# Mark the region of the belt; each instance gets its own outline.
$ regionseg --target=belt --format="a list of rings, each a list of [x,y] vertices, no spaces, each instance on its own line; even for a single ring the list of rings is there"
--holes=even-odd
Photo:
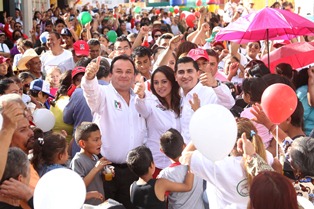
[[[116,167],[119,168],[128,168],[128,165],[126,163],[120,164],[112,163],[111,165],[115,167],[116,169]]]

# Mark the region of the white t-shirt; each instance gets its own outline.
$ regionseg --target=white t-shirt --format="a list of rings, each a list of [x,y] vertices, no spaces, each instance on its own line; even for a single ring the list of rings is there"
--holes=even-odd
[[[213,162],[204,157],[200,152],[196,150],[193,154],[191,159],[190,168],[193,173],[203,179],[207,181],[207,188],[206,190],[209,202],[209,209],[246,209],[249,198],[249,191],[247,183],[247,178],[245,173],[241,165],[242,157],[227,157],[220,161]]]
[[[57,66],[61,68],[61,69],[65,69],[67,68],[63,66],[64,61],[72,57],[72,52],[71,52],[67,50],[63,50],[63,52],[59,55],[56,56],[52,54],[52,53],[50,50],[41,55],[40,59],[42,63],[42,71],[45,76],[47,71],[48,70],[53,67]]]
[[[0,43],[0,52],[9,53],[10,53],[10,49],[8,47],[5,43]]]

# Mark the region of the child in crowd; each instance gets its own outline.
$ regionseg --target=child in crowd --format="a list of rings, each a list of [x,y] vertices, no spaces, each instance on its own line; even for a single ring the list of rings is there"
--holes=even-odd
[[[106,165],[112,163],[104,158],[100,159],[96,156],[100,154],[100,149],[102,144],[101,140],[101,136],[99,127],[95,123],[87,122],[82,122],[77,128],[75,132],[75,137],[76,143],[81,147],[81,151],[77,153],[71,161],[70,168],[79,174],[83,179],[87,189],[87,192],[91,191],[95,191],[99,192],[102,196],[97,196],[92,199],[86,200],[85,203],[94,205],[98,205],[102,203],[104,198],[103,177],[102,171]]]
[[[183,150],[185,146],[183,138],[181,134],[175,129],[171,128],[162,135],[161,134],[160,143],[161,151],[171,160],[172,164],[168,167],[162,170],[157,178],[164,178],[174,182],[183,182],[186,174],[188,171],[188,167],[180,164],[179,159]],[[203,180],[195,175],[194,177],[194,181],[192,190],[188,192],[172,192],[168,197],[168,209],[178,209],[193,208],[201,209],[205,208],[204,203],[202,198],[203,192]]]
[[[54,169],[59,168],[63,168],[66,163],[68,159],[67,148],[67,142],[64,136],[60,134],[50,134],[45,136],[44,137],[42,132],[40,137],[36,137],[33,150],[33,154],[32,163],[35,169],[38,173],[41,178],[45,173],[46,173]]]
[[[130,188],[131,196],[131,201],[135,207],[139,208],[148,209],[166,209],[165,192],[186,192],[191,190],[193,186],[193,174],[187,172],[184,183],[176,183],[163,178],[157,179],[153,179],[152,175],[155,171],[155,166],[152,155],[150,149],[145,146],[140,146],[128,152],[127,160],[127,164],[132,171],[139,177],[139,180],[133,183]]]
[[[60,87],[60,83],[61,75],[62,73],[60,68],[58,67],[52,67],[47,71],[46,80],[50,85],[50,93],[54,96],[55,96],[57,92],[59,87]]]

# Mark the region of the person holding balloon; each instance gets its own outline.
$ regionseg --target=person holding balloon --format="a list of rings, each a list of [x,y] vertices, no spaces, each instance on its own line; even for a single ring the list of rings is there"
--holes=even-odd
[[[249,186],[253,177],[249,173],[245,172],[245,164],[243,164],[243,152],[237,149],[236,139],[240,139],[244,134],[254,145],[255,151],[261,155],[266,162],[273,163],[273,159],[271,155],[266,155],[266,151],[254,125],[247,119],[240,119],[236,121],[229,110],[219,105],[210,104],[212,105],[206,105],[197,110],[193,116],[190,125],[192,142],[190,142],[184,150],[180,159],[181,164],[189,165],[191,170],[195,175],[200,177],[207,181],[207,190],[206,190],[210,208],[238,208],[245,209],[249,200]]]

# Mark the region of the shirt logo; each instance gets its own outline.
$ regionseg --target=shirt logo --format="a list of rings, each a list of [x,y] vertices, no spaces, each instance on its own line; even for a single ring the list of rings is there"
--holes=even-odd
[[[114,105],[117,110],[122,110],[122,106],[120,102],[116,100],[114,100]]]

